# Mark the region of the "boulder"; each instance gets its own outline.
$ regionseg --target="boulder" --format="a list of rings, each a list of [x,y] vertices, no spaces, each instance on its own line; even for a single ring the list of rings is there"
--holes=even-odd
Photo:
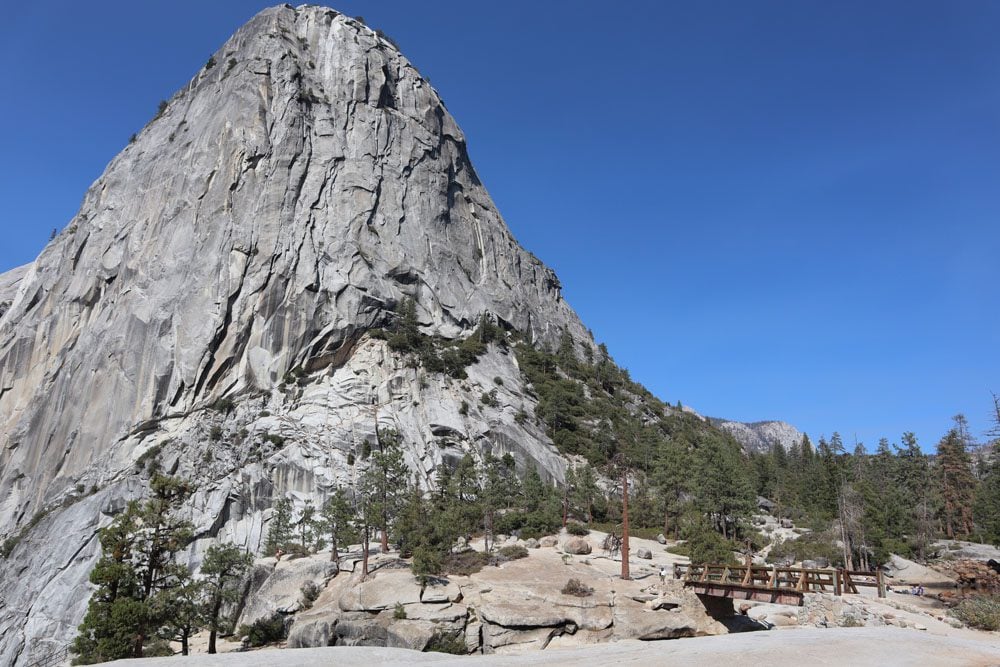
[[[636,551],[637,558],[642,559],[648,559],[646,560],[652,559],[652,553],[650,549],[642,547],[638,547]]]
[[[336,645],[351,646],[385,646],[387,639],[387,627],[391,619],[386,615],[381,614],[374,617],[369,613],[361,612],[350,612],[342,614],[334,629],[336,636]]]
[[[538,540],[534,538],[530,538],[525,541],[525,547],[531,549],[537,549],[541,546]]]
[[[569,554],[580,555],[590,554],[592,551],[592,547],[589,541],[582,537],[570,537],[562,543],[562,550]]]
[[[540,539],[539,543],[541,547],[554,547],[558,545],[558,538],[555,536],[545,536]]]
[[[435,624],[424,621],[405,619],[407,620],[395,620],[386,628],[386,647],[395,648],[404,648],[416,651],[423,651],[437,632]]]
[[[328,646],[332,645],[331,639],[335,637],[334,631],[337,621],[337,617],[330,619],[313,619],[303,622],[296,620],[289,631],[287,642],[287,648],[307,648]]]
[[[482,648],[484,654],[504,654],[519,653],[529,650],[541,650],[547,646],[552,637],[563,632],[561,629],[551,628],[515,629],[499,626],[485,622],[482,626]]]
[[[302,607],[302,586],[308,582],[314,583],[321,588],[338,573],[338,565],[321,557],[313,557],[279,561],[272,567],[261,565],[254,568],[250,576],[251,583],[244,607],[239,619],[238,624],[251,624],[255,621],[270,616],[276,612],[285,614],[299,611]]]
[[[614,636],[615,640],[630,639],[653,640],[695,636],[699,632],[696,623],[685,614],[668,611],[653,611],[631,600],[622,599],[614,607]]]
[[[461,590],[457,584],[449,581],[441,583],[428,584],[424,586],[421,594],[420,601],[426,604],[439,604],[462,601],[463,595]]]
[[[350,588],[341,595],[339,602],[340,609],[344,611],[378,611],[394,609],[397,603],[404,605],[420,603],[422,590],[409,570],[384,570],[374,574],[373,578]]]
[[[656,540],[659,544],[664,545],[666,544],[667,540],[664,534],[662,533],[661,533],[656,536]]]

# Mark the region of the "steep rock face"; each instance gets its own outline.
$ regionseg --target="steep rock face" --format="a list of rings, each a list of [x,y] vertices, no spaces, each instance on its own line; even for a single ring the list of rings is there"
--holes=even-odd
[[[470,334],[482,315],[552,344],[566,331],[582,346],[593,342],[562,297],[556,276],[515,242],[469,162],[463,135],[431,86],[390,43],[359,23],[325,8],[284,6],[263,11],[237,32],[111,163],[87,193],[79,213],[33,264],[0,276],[0,535],[15,539],[0,585],[0,664],[26,664],[40,654],[42,641],[66,642],[81,617],[83,604],[44,604],[48,596],[85,590],[87,566],[97,554],[94,533],[124,501],[144,493],[138,457],[155,451],[165,470],[192,477],[200,489],[186,508],[200,537],[188,555],[196,563],[209,540],[219,535],[256,549],[275,495],[320,501],[326,489],[353,481],[358,473],[347,461],[382,424],[403,433],[408,463],[427,481],[441,462],[467,452],[513,453],[520,464],[537,464],[548,478],[560,479],[565,465],[539,426],[515,417],[518,405],[531,415],[535,404],[512,355],[493,345],[461,381],[424,373],[363,332],[391,321],[393,309],[404,296],[414,299],[423,332],[452,338]],[[509,395],[499,409],[480,404],[477,397],[494,387]],[[44,510],[50,514],[29,526],[29,518]]]
[[[30,265],[20,267],[16,268],[0,275],[0,319],[7,310],[8,310],[16,295],[20,285],[32,266]]]
[[[787,449],[800,444],[804,434],[790,424],[780,421],[763,421],[748,423],[737,422],[720,419],[710,419],[713,425],[731,434],[743,447],[748,452],[768,452],[775,446],[780,446]]]

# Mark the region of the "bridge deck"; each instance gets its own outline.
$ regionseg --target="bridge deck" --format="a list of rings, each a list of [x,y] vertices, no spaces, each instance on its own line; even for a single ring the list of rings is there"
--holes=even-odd
[[[843,593],[858,593],[858,587],[877,587],[879,597],[885,597],[885,588],[881,572],[861,572],[838,569],[782,568],[774,566],[731,566],[730,565],[675,565],[674,576],[684,581],[684,585],[700,595],[736,599],[743,599],[801,606],[805,592],[827,592],[839,595]]]

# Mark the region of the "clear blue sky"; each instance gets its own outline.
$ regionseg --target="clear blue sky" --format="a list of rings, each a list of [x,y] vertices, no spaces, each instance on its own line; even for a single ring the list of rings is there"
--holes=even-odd
[[[351,1],[334,6],[386,31],[439,90],[468,137],[473,162],[519,241],[558,271],[566,297],[621,364],[665,401],[681,400],[705,414],[743,420],[784,419],[815,436],[836,431],[869,444],[913,429],[930,449],[961,410],[979,434],[989,426],[990,391],[1000,388],[1000,1],[859,1],[599,2]],[[0,28],[0,51],[5,67],[0,174],[0,271],[29,261],[40,251],[53,227],[63,228],[104,166],[228,36],[265,3],[235,0],[148,2],[8,2]]]

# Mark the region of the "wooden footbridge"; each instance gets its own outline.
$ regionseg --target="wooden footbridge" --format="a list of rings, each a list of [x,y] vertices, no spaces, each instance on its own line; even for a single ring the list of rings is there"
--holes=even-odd
[[[877,587],[879,597],[885,597],[885,583],[881,572],[862,572],[839,569],[815,569],[767,566],[734,566],[710,565],[674,565],[674,578],[683,580],[685,586],[700,596],[757,601],[802,606],[804,594],[811,592],[825,592],[837,595],[858,593],[858,587]]]

